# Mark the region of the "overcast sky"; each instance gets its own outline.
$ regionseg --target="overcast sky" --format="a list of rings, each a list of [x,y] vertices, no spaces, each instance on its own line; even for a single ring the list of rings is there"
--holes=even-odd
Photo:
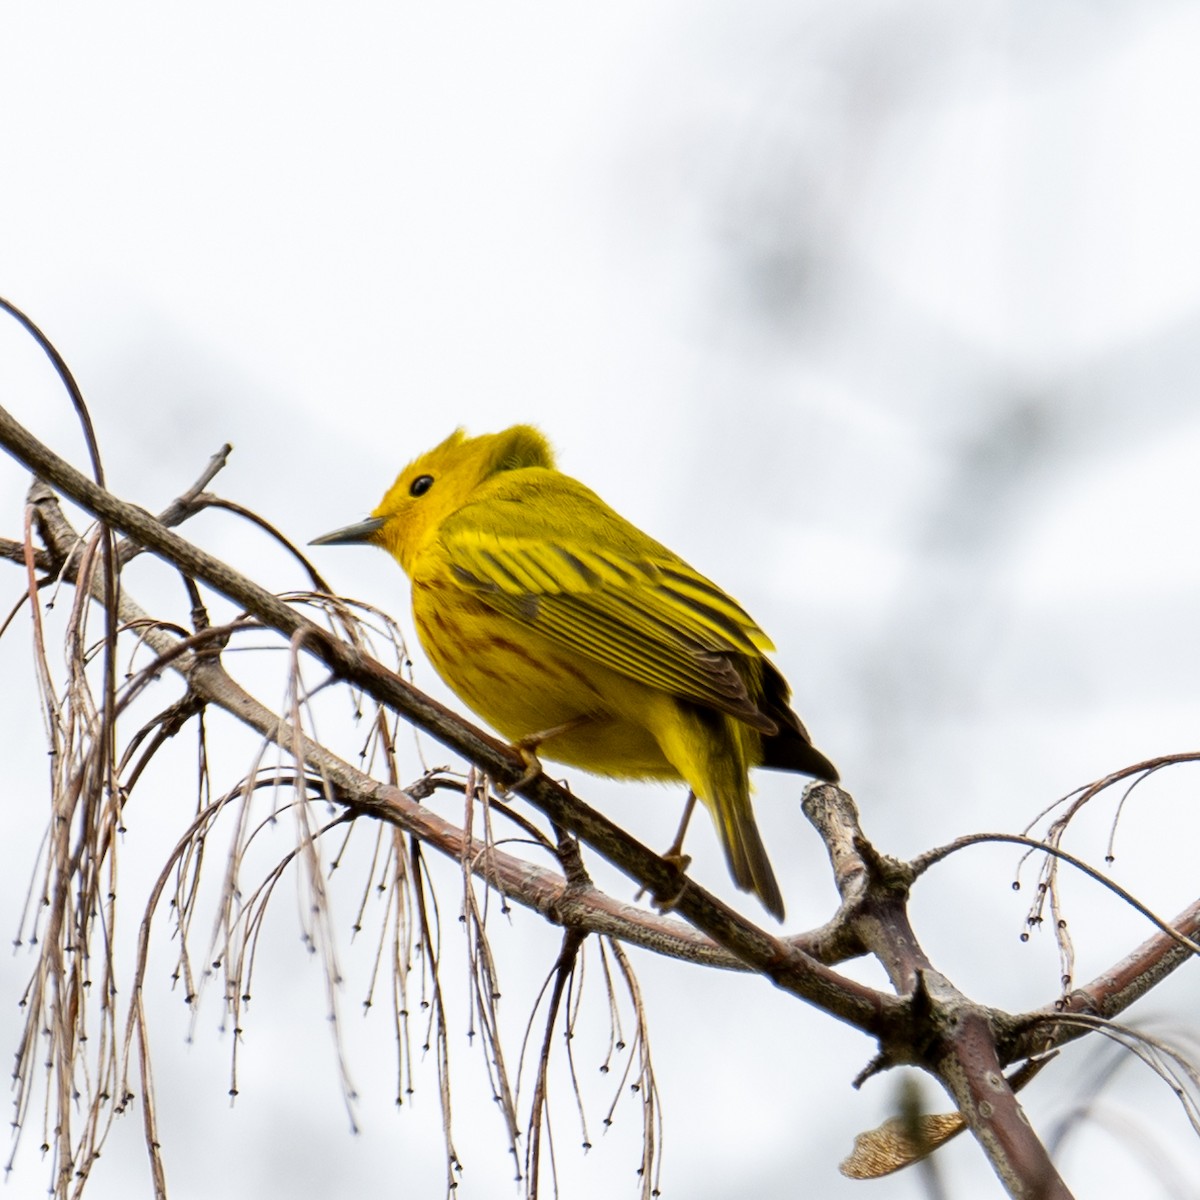
[[[1127,763],[1197,744],[1200,460],[1200,12],[1184,4],[759,3],[399,3],[9,6],[0,16],[0,287],[53,337],[87,394],[113,490],[154,511],[185,489],[223,441],[236,449],[215,487],[302,541],[366,514],[404,463],[461,424],[478,433],[529,420],[545,428],[566,469],[738,597],[771,635],[800,713],[861,804],[866,830],[884,852],[907,856],[974,829],[1018,831],[1057,796]],[[358,1017],[372,945],[347,948],[342,1006],[361,1135],[348,1132],[318,968],[301,946],[291,891],[278,897],[240,1056],[240,1098],[227,1105],[229,1045],[215,988],[193,1020],[169,984],[169,946],[150,985],[171,1196],[437,1196],[441,1185],[435,1073],[425,1064],[411,1109],[392,1111],[394,1054],[385,1016]],[[917,1177],[853,1186],[834,1171],[854,1136],[890,1112],[895,1079],[848,1087],[875,1047],[758,982],[638,956],[666,1116],[662,1192],[674,1197],[923,1196]],[[993,848],[952,860],[917,890],[913,917],[935,963],[975,998],[1016,1010],[1052,1000],[1059,970],[1050,935],[1019,942],[1029,892],[1012,893],[1016,856]],[[1113,1127],[1078,1133],[1062,1160],[1078,1195],[1195,1196],[1200,1153],[1168,1091],[1131,1063]],[[16,733],[1,776],[10,807],[0,902],[14,936],[44,822],[44,754],[23,627],[0,640],[6,726]],[[1118,837],[1115,876],[1165,916],[1194,898],[1195,781],[1180,769],[1135,792]],[[592,1152],[581,1156],[570,1093],[559,1088],[557,1161],[564,1198],[636,1196],[638,1112],[627,1100],[600,1137],[611,1081],[591,1096]],[[795,929],[825,921],[836,903],[820,844],[798,815],[796,779],[762,778],[758,812]],[[452,1039],[463,1200],[514,1195],[501,1126],[461,1022]],[[127,937],[192,800],[192,747],[133,804],[123,860]],[[68,403],[26,337],[0,321],[2,403],[77,464],[86,462]],[[1123,956],[1149,930],[1091,883],[1069,881],[1080,980]],[[557,939],[520,913],[498,936],[513,1052]],[[653,845],[666,845],[679,812],[674,792],[579,777],[571,784]],[[242,525],[210,515],[185,533],[279,591],[303,584],[297,572]],[[335,587],[409,617],[396,565],[365,549],[327,549],[317,559]],[[119,1121],[87,1194],[100,1198],[149,1194],[137,1117]],[[1067,1056],[1022,1097],[1046,1130],[1076,1100],[1099,1049]],[[942,1154],[950,1195],[1000,1196],[976,1147],[963,1138]],[[16,1048],[31,956],[21,948],[0,974],[0,1044]],[[1188,1022],[1200,999],[1194,970],[1181,972],[1140,1015]],[[710,829],[697,823],[689,839],[697,879],[737,902]],[[37,1106],[8,1186],[14,1196],[42,1194]],[[1,535],[19,536],[25,474],[0,462]],[[249,767],[250,751],[213,719],[225,787]],[[1070,847],[1100,863],[1113,804],[1084,822]],[[1167,1167],[1148,1172],[1122,1138],[1134,1122],[1161,1142]],[[175,589],[142,566],[129,587],[187,612]],[[348,932],[361,884],[343,879],[337,917]],[[418,654],[417,683],[446,696]]]

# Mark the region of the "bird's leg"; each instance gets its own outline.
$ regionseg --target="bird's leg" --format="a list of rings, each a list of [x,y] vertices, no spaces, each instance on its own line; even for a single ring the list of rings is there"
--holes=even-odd
[[[570,732],[592,720],[591,716],[584,714],[542,731],[523,736],[511,745],[520,756],[526,767],[525,771],[518,780],[509,787],[502,789],[502,794],[517,790],[529,784],[542,773],[543,768],[536,751],[544,743],[562,734]]]
[[[696,799],[694,791],[690,789],[677,833],[672,843],[660,857],[676,866],[681,873],[686,872],[692,860],[690,856],[683,853],[683,845],[690,819],[695,807]],[[664,900],[657,900],[656,904],[660,911],[667,912],[673,908],[678,896]],[[644,886],[635,896],[635,900],[640,900],[647,890]]]
[[[670,847],[663,853],[662,857],[678,866],[681,871],[685,871],[690,864],[691,857],[683,853],[683,844],[691,816],[695,808],[696,796],[693,790],[689,789],[687,800],[677,833]]]

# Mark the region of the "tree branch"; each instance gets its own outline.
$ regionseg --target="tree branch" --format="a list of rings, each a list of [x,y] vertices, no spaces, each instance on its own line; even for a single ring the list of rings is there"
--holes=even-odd
[[[1085,1035],[1089,1030],[1081,1025],[1055,1024],[1054,1017],[1059,1014],[1080,1014],[1112,1020],[1194,955],[1170,933],[1156,933],[1111,967],[1062,999],[1033,1012],[1013,1017],[1011,1035],[1001,1043],[1006,1063],[1062,1045]],[[1173,930],[1193,941],[1200,936],[1200,899],[1169,922]]]
[[[934,967],[920,945],[907,914],[908,891],[917,874],[914,866],[880,855],[862,833],[853,799],[832,785],[816,785],[806,791],[804,810],[825,838],[842,900],[842,911],[867,950],[878,958],[898,992],[911,997],[908,1026],[882,1043],[882,1053],[867,1073],[904,1062],[925,1067],[944,1084],[1002,1181],[1013,1196],[1066,1200],[1070,1195],[1042,1143],[1023,1114],[998,1059],[992,1011],[966,997]]]
[[[1081,1035],[1086,1030],[1054,1023],[1055,1014],[1114,1015],[1187,959],[1200,925],[1200,901],[1105,974],[1053,1007],[1016,1018],[973,1002],[936,970],[922,949],[906,913],[910,888],[924,869],[971,838],[904,863],[880,854],[862,833],[853,800],[833,784],[809,785],[803,809],[825,842],[842,902],[834,918],[818,930],[791,938],[774,937],[722,903],[596,811],[543,775],[519,787],[520,793],[559,827],[581,839],[691,922],[692,927],[608,897],[582,878],[568,886],[561,875],[489,846],[420,804],[422,782],[407,790],[379,782],[332,754],[251,696],[224,670],[219,652],[230,636],[251,623],[243,620],[186,638],[161,626],[94,574],[91,592],[115,619],[139,626],[139,635],[160,657],[154,665],[179,671],[195,697],[228,711],[310,767],[328,783],[330,797],[351,811],[389,822],[461,862],[509,897],[578,935],[595,931],[691,962],[760,972],[781,987],[879,1039],[882,1052],[863,1077],[901,1062],[921,1066],[942,1080],[1012,1196],[1064,1200],[1069,1194],[1044,1147],[1027,1123],[1001,1067]],[[144,547],[222,594],[325,666],[483,769],[500,785],[515,785],[525,776],[525,762],[508,747],[424,695],[351,642],[342,641],[279,598],[180,537],[141,508],[119,500],[51,452],[0,408],[0,444],[61,491],[131,540],[120,548],[121,559]],[[77,538],[48,491],[35,501],[51,553],[32,556],[37,566],[76,580]],[[898,996],[890,995],[841,976],[830,965],[866,952],[880,959]],[[218,454],[199,483],[164,515],[182,520],[204,499],[200,489],[224,461]],[[25,558],[24,545],[0,541],[0,557]],[[1067,859],[1064,851],[1038,843],[1038,847]],[[1000,834],[1001,839],[1029,844],[1030,839]]]
[[[43,445],[0,407],[0,442],[19,460],[87,510],[241,606],[265,624],[278,630],[345,680],[356,685],[480,767],[501,785],[517,785],[526,772],[524,761],[508,747],[429,698],[369,656],[298,614],[291,606],[168,529],[146,511],[112,496]],[[675,910],[746,966],[766,975],[782,987],[870,1034],[882,1035],[896,1023],[904,1002],[844,977],[781,938],[767,933],[705,891],[608,819],[543,775],[517,789],[553,821],[575,834],[658,897],[669,897]],[[384,818],[417,822],[422,837],[457,857],[462,846],[453,843],[454,827],[431,815],[397,808],[395,795],[383,799],[383,785],[371,780],[356,803]],[[253,724],[249,696],[229,692],[227,708]],[[321,747],[303,738],[304,755],[313,754],[314,766],[333,758]]]

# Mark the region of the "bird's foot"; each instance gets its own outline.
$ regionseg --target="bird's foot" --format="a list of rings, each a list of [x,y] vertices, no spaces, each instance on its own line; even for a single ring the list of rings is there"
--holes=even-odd
[[[683,844],[692,813],[695,807],[696,797],[694,792],[690,789],[680,824],[673,842],[661,856],[666,861],[677,868],[680,874],[684,874],[690,865],[692,858],[683,852]],[[655,904],[659,911],[668,912],[673,909],[682,892],[682,885],[680,890],[666,900],[656,899]],[[636,895],[634,900],[640,900],[646,893],[648,889],[643,886]]]
[[[691,859],[683,853],[683,845],[690,820],[695,808],[696,798],[694,790],[689,789],[688,796],[676,835],[672,843],[663,854],[663,858],[676,863],[682,863],[681,870],[685,870]]]
[[[514,742],[512,746],[525,765],[525,771],[512,785],[498,789],[503,796],[514,791],[518,791],[532,782],[543,773],[543,766],[536,753],[542,744],[556,737],[573,730],[588,722],[591,718],[584,715],[539,732],[527,735]]]
[[[653,903],[655,909],[661,913],[668,913],[672,911],[682,895],[685,881],[681,878],[679,887],[673,894],[665,898],[655,896]],[[667,851],[661,857],[677,869],[682,877],[686,872],[693,858],[689,855]],[[642,887],[635,896],[635,901],[640,900],[646,895],[648,888]]]

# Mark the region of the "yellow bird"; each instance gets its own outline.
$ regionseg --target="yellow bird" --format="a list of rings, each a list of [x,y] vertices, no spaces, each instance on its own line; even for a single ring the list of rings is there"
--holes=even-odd
[[[737,886],[755,893],[774,916],[783,919],[783,900],[752,812],[749,767],[780,768],[836,782],[837,770],[814,746],[789,704],[789,686],[765,654],[773,645],[747,613],[720,588],[606,505],[593,491],[557,470],[546,438],[532,426],[518,425],[499,433],[469,438],[461,429],[404,468],[369,519],[316,539],[313,544],[370,543],[390,551],[410,578],[415,626],[427,655],[444,680],[476,713],[508,739],[564,764],[614,778],[684,780],[712,814]]]

